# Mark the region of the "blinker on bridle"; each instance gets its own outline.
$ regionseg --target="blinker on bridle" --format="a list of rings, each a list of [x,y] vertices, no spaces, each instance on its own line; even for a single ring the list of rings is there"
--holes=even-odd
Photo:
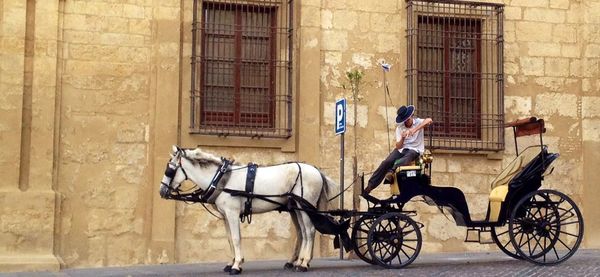
[[[163,178],[161,182],[161,184],[165,186],[169,189],[175,189],[170,186],[175,176],[178,169],[181,169],[183,174],[185,175],[184,181],[189,179],[187,173],[181,164],[181,158],[185,156],[185,152],[180,149],[179,148],[177,154],[178,156],[177,163],[170,161],[167,164],[164,175],[167,178]],[[164,179],[169,179],[167,180]]]

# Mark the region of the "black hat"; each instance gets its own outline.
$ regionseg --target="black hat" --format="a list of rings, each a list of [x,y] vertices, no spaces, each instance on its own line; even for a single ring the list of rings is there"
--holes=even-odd
[[[413,105],[410,105],[406,106],[401,106],[397,111],[396,123],[398,124],[402,123],[408,119],[413,115],[415,108]]]

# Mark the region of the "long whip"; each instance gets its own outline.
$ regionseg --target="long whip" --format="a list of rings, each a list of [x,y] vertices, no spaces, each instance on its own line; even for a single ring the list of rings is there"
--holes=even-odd
[[[387,134],[388,152],[392,151],[391,150],[389,125],[388,112],[388,107],[387,100],[389,96],[389,89],[388,87],[386,73],[391,69],[391,65],[389,64],[384,61],[382,61],[381,65],[383,74],[384,92],[385,111],[386,125]]]

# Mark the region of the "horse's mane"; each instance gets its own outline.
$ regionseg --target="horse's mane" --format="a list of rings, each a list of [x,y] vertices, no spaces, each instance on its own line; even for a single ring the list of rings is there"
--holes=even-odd
[[[190,150],[186,153],[188,158],[195,162],[199,164],[200,167],[204,167],[208,166],[213,165],[218,167],[222,165],[222,163],[221,159],[214,155],[210,153],[200,150],[200,148],[195,148],[197,149]]]

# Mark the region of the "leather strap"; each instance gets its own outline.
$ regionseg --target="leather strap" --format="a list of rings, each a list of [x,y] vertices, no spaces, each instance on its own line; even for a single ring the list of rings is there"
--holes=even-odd
[[[252,211],[252,203],[254,187],[255,180],[257,169],[257,165],[253,163],[249,163],[247,167],[247,174],[245,187],[245,191],[248,195],[244,206],[244,211],[240,214],[240,218],[243,223],[247,218],[248,223],[251,223]]]

